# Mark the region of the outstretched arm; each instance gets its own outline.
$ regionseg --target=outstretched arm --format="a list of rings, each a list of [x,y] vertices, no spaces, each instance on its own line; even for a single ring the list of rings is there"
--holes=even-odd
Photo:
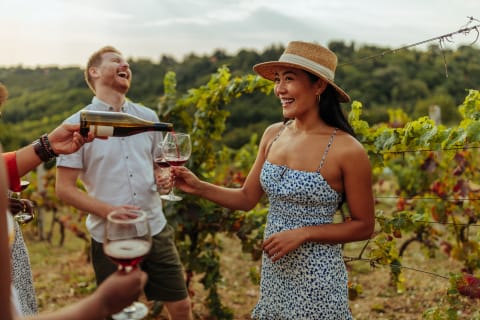
[[[238,188],[229,188],[212,184],[201,180],[188,169],[185,167],[172,167],[172,171],[175,178],[174,186],[185,192],[200,196],[227,208],[238,210],[250,210],[256,205],[264,193],[260,183],[260,175],[263,164],[265,160],[265,154],[266,148],[276,132],[278,131],[278,126],[272,125],[265,132],[260,143],[259,150],[255,161],[242,187]]]
[[[96,290],[93,294],[68,307],[62,309],[55,312],[25,318],[25,320],[62,320],[66,319],[73,320],[102,320],[113,314],[118,312],[135,301],[141,293],[147,279],[147,275],[140,268],[136,268],[128,273],[122,271],[118,271],[107,278]]]
[[[51,150],[55,155],[62,154],[69,154],[74,152],[81,148],[84,143],[94,140],[92,135],[87,138],[82,137],[79,132],[80,124],[70,124],[64,123],[56,128],[47,135]],[[17,151],[16,153],[18,173],[20,177],[24,175],[37,166],[43,161],[36,152],[33,143]]]

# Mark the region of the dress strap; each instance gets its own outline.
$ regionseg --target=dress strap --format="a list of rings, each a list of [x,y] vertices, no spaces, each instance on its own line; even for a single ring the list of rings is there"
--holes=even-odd
[[[330,148],[333,142],[335,136],[338,130],[338,128],[335,128],[331,136],[330,137],[328,144],[325,150],[323,155],[319,166],[317,170],[318,174],[319,173],[323,166],[327,155]]]
[[[266,151],[265,158],[265,159],[267,158],[272,145],[279,137],[283,131],[286,127],[286,126],[290,124],[292,120],[290,120],[285,123],[284,123],[276,135],[272,140],[268,146]]]

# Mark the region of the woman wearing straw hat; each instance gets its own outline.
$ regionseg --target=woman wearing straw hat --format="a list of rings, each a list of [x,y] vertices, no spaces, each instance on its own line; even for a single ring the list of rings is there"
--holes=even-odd
[[[265,131],[261,140],[256,160],[241,188],[225,188],[201,181],[185,167],[175,167],[176,185],[182,190],[205,198],[225,207],[240,210],[251,210],[265,193],[268,197],[270,205],[264,236],[262,268],[259,300],[252,313],[253,319],[352,319],[348,304],[347,273],[343,259],[341,244],[370,238],[374,229],[374,207],[372,189],[371,167],[365,150],[355,138],[353,130],[340,109],[340,102],[348,102],[351,98],[333,81],[337,62],[336,55],[327,48],[311,43],[295,41],[289,44],[279,60],[257,64],[253,69],[258,75],[275,82],[274,92],[280,101],[285,121],[271,125]],[[334,214],[342,202],[348,203],[351,219],[334,224]]]

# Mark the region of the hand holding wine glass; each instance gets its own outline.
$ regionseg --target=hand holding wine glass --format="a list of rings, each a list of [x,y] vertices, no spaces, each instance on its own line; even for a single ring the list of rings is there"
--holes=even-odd
[[[172,166],[180,166],[186,163],[190,157],[192,148],[191,143],[190,135],[185,133],[168,132],[165,137],[163,143],[162,148],[163,158]],[[161,195],[162,199],[173,201],[178,201],[182,199],[180,196],[175,195],[172,188],[171,192],[167,195]]]
[[[108,215],[105,230],[105,237],[103,246],[105,255],[118,265],[119,270],[130,272],[133,268],[137,268],[139,264],[148,253],[151,247],[151,237],[147,215],[144,211],[131,209],[122,208],[113,211]],[[142,303],[136,302],[121,312],[112,316],[115,319],[142,319],[148,312],[148,308]]]
[[[14,192],[9,190],[8,193],[9,211],[13,216],[15,220],[20,224],[25,224],[31,221],[35,218],[37,211],[35,204],[31,201],[27,199],[22,199],[20,192]],[[21,183],[21,191],[25,190],[30,184],[28,181],[22,180]]]
[[[30,222],[35,218],[36,214],[36,207],[33,202],[27,199],[22,199],[14,197],[8,197],[9,205],[9,209],[15,220],[21,225]]]

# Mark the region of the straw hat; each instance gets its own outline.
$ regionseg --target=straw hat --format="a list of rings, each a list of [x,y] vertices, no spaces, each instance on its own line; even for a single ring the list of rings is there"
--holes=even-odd
[[[254,65],[253,69],[256,73],[265,78],[273,81],[275,77],[276,68],[281,67],[292,67],[304,70],[313,74],[321,78],[326,81],[334,87],[338,94],[339,101],[344,102],[349,102],[350,98],[341,88],[334,83],[334,77],[337,64],[337,56],[330,50],[320,45],[306,42],[296,41],[292,41],[287,46],[284,52],[280,57],[278,61],[272,61],[261,63]]]

